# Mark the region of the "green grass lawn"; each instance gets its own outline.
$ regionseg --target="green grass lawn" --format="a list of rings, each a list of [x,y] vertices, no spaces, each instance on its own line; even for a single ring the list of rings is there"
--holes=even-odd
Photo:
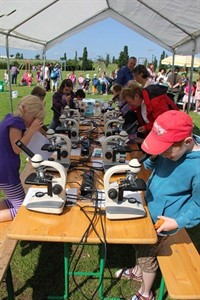
[[[19,241],[18,245],[11,263],[13,275],[14,285],[16,296],[16,300],[43,300],[48,295],[63,295],[63,243],[47,243]],[[107,245],[107,258],[105,270],[104,290],[106,297],[120,297],[128,299],[138,288],[140,284],[124,280],[117,280],[113,278],[116,270],[125,266],[129,267],[134,265],[134,251],[132,245]],[[84,297],[81,292],[71,278],[70,282],[70,300],[77,300],[90,299],[98,285],[97,279],[87,278],[80,278],[78,280],[81,289],[87,298]],[[95,271],[98,266],[98,247],[89,245],[85,247],[80,260],[77,266],[77,270],[84,271],[90,270]],[[10,103],[8,90],[5,86],[5,92],[0,93],[0,121],[10,110]],[[19,100],[24,96],[30,94],[32,87],[23,87],[18,85],[13,87],[13,90],[17,90],[19,94],[18,98],[12,100],[14,111]],[[200,253],[200,225],[192,229],[188,230],[190,236],[194,242]],[[49,124],[52,118],[51,103],[52,93],[48,92],[46,98],[46,113],[45,124]],[[200,135],[200,116],[190,111],[195,125],[194,132]],[[0,289],[0,300],[6,300],[7,296],[5,286],[3,282]],[[158,273],[153,289],[158,292],[160,278],[160,274]],[[102,98],[106,101],[112,98],[112,95],[104,96],[97,96],[87,95],[91,98]],[[72,262],[72,267],[75,266],[78,255],[78,253]],[[3,78],[4,70],[0,70],[0,78]],[[63,80],[69,73],[63,71]],[[71,255],[76,250],[74,245],[71,249]],[[96,72],[87,72],[92,76]],[[25,161],[23,157],[22,163],[23,168]],[[112,65],[109,70],[116,69]],[[98,299],[97,295],[92,299]],[[78,70],[75,74],[79,75]],[[181,181],[181,178],[176,179]],[[34,85],[36,84],[34,79]]]

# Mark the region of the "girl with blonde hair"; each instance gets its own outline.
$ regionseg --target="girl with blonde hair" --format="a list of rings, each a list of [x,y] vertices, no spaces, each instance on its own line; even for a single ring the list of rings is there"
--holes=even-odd
[[[0,123],[0,145],[1,143],[0,152],[0,190],[2,190],[6,197],[4,200],[0,201],[0,222],[8,221],[12,220],[15,216],[24,199],[25,195],[23,187],[20,180],[19,167],[20,169],[20,155],[21,149],[15,144],[19,139],[26,146],[30,141],[35,132],[39,131],[43,125],[43,120],[45,115],[44,110],[44,106],[42,102],[38,97],[31,95],[25,97],[19,102],[17,110],[12,114],[7,114],[4,119]]]

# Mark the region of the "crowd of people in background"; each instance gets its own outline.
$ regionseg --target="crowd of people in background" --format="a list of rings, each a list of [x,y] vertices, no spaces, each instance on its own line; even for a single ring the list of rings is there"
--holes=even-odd
[[[53,93],[58,91],[63,79],[69,79],[72,81],[73,91],[81,89],[85,92],[86,95],[90,94],[95,95],[106,95],[115,93],[115,85],[123,87],[127,86],[129,81],[134,80],[144,88],[150,85],[161,85],[167,87],[168,96],[171,97],[174,102],[182,106],[183,111],[193,108],[194,112],[198,112],[200,108],[200,85],[199,78],[190,84],[186,69],[174,66],[174,74],[171,69],[165,70],[165,68],[161,67],[158,72],[154,71],[154,63],[149,63],[147,67],[141,64],[137,64],[137,58],[133,56],[129,58],[127,65],[116,70],[112,70],[110,74],[98,67],[96,71],[88,73],[84,76],[82,72],[72,70],[65,78],[62,75],[62,69],[59,63],[54,64],[50,63],[46,64],[44,68],[42,65],[34,66],[32,70],[25,70],[23,74],[20,78],[19,84],[25,86],[32,86],[34,79],[34,71],[36,71],[36,79],[37,85],[44,87],[45,90]],[[17,79],[21,74],[21,73],[14,63],[11,68],[11,84],[17,84]],[[4,74],[4,81],[6,85],[10,84],[7,69]],[[117,102],[122,104],[124,99],[121,99]],[[127,108],[123,104],[124,110]]]

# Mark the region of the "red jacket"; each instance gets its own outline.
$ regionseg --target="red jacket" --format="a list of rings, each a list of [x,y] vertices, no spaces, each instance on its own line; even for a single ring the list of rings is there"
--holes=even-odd
[[[150,120],[148,124],[144,122],[141,112],[141,107],[138,107],[136,110],[137,115],[139,124],[139,126],[144,126],[146,130],[146,131],[150,131],[156,118],[163,113],[169,110],[179,110],[175,103],[168,97],[166,93],[167,91],[167,87],[159,85],[149,85],[149,86],[143,89],[143,99],[146,106],[147,115],[147,119]]]

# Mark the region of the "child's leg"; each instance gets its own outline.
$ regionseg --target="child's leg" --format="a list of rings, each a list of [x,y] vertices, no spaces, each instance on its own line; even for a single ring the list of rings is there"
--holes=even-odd
[[[25,195],[23,187],[21,183],[20,183],[16,185],[2,184],[0,184],[0,188],[4,193],[6,196],[8,198],[0,202],[0,222],[8,221],[12,220],[15,216],[25,197]]]
[[[162,246],[167,237],[158,237],[158,240],[156,244],[150,245],[137,245],[135,246],[136,252],[136,262],[137,264],[140,268],[142,272],[142,284],[138,292],[138,293],[147,298],[153,299],[153,296],[151,290],[156,276],[156,272],[158,268],[157,255],[159,250]]]
[[[12,217],[9,209],[7,205],[6,204],[5,200],[1,200],[0,203],[0,223],[3,222],[7,221],[11,221],[12,219]]]

